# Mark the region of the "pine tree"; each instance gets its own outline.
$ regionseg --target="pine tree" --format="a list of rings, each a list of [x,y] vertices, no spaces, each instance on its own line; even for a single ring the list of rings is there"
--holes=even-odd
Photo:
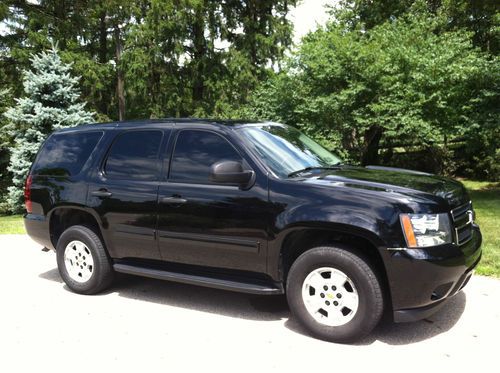
[[[4,128],[14,140],[14,146],[11,152],[10,161],[8,169],[13,175],[12,184],[8,189],[7,203],[12,211],[18,211],[22,208],[23,186],[31,164],[40,146],[50,133],[55,130],[79,125],[92,120],[93,114],[84,109],[85,103],[79,103],[78,78],[71,76],[71,64],[65,64],[61,60],[56,47],[52,46],[50,50],[32,56],[31,60],[33,71],[24,71],[24,79],[23,84],[26,97],[16,100],[16,105],[8,110],[5,114],[9,122]]]

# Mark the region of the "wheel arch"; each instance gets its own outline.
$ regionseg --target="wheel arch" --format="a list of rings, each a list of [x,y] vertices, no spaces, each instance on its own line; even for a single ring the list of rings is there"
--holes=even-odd
[[[363,228],[356,227],[319,225],[315,226],[307,225],[301,225],[289,230],[283,238],[280,245],[279,264],[280,275],[286,287],[286,282],[289,270],[296,259],[305,252],[316,247],[332,245],[341,246],[360,255],[369,262],[377,273],[382,285],[384,293],[388,300],[387,305],[392,304],[390,289],[385,263],[382,254],[385,250],[385,245],[374,233]]]
[[[57,243],[62,233],[71,226],[78,225],[86,226],[94,231],[106,246],[97,214],[96,214],[82,206],[59,206],[50,211],[48,215],[50,240],[54,249],[56,249]]]

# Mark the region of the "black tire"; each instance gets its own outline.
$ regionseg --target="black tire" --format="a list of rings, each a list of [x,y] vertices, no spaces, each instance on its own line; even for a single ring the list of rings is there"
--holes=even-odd
[[[64,231],[58,240],[56,249],[58,270],[64,281],[71,290],[77,293],[89,295],[98,293],[110,286],[113,280],[114,272],[109,258],[101,240],[95,232],[86,226],[75,225]],[[91,253],[93,261],[92,272],[89,279],[84,282],[79,282],[72,279],[65,265],[64,254],[66,248],[68,244],[75,240],[83,242]]]
[[[333,342],[347,343],[355,341],[369,334],[378,323],[383,313],[384,303],[381,284],[375,272],[367,260],[363,259],[362,255],[349,247],[338,245],[334,247],[327,246],[314,248],[303,253],[291,266],[287,279],[286,291],[288,303],[293,317],[309,331],[316,338]],[[335,326],[325,325],[315,320],[306,308],[302,295],[302,289],[304,281],[311,272],[321,267],[330,267],[344,272],[353,283],[357,291],[359,299],[358,308],[352,319],[343,325]]]

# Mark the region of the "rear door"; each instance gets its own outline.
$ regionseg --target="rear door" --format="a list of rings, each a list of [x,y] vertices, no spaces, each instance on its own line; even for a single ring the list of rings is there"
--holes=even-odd
[[[96,210],[102,219],[103,231],[110,255],[116,258],[130,258],[161,259],[155,239],[155,231],[158,211],[157,204],[157,197],[161,167],[162,150],[168,139],[171,130],[153,129],[134,130],[120,132],[112,142],[106,155],[100,165],[97,177],[89,186],[88,199],[88,205]]]
[[[158,232],[159,245],[162,259],[166,261],[256,272],[266,272],[267,229],[269,222],[269,204],[267,194],[267,177],[261,174],[257,175],[254,185],[245,190],[235,186],[215,184],[209,180],[210,166],[217,161],[228,160],[242,162],[245,168],[251,168],[240,152],[233,146],[223,134],[201,129],[180,129],[177,134],[170,164],[169,178],[161,182],[159,190],[159,209]]]

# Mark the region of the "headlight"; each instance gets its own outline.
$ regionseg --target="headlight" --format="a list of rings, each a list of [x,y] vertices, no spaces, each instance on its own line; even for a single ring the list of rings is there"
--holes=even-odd
[[[434,246],[446,243],[451,243],[452,239],[451,228],[448,214],[444,213],[440,214],[401,214],[400,218],[407,244],[408,247],[412,248]]]

